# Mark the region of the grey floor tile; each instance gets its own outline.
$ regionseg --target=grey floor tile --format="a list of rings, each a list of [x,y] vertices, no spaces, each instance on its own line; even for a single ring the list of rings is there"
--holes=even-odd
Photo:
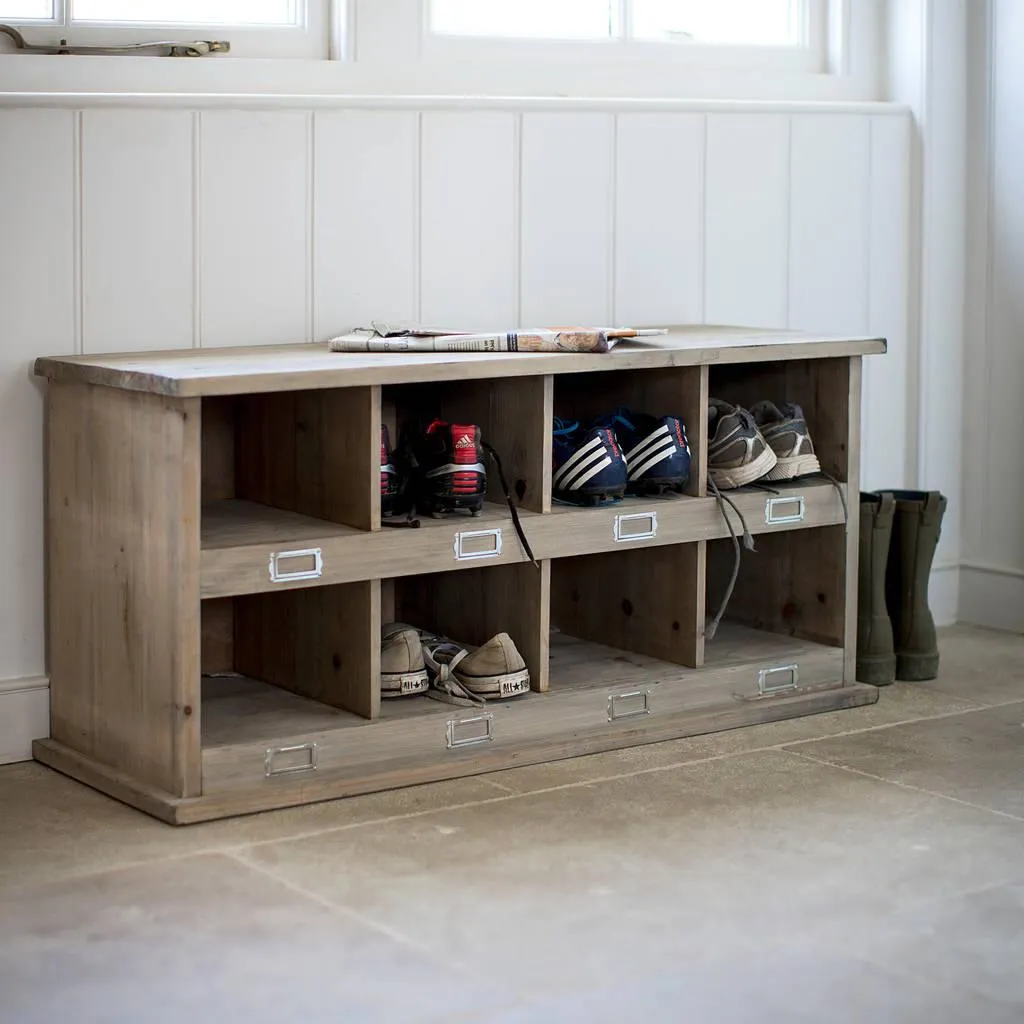
[[[482,778],[455,780],[175,829],[36,763],[0,766],[0,891],[6,885],[24,885],[32,882],[201,851],[212,850],[370,821],[395,815],[415,813],[501,796],[501,791]]]
[[[939,639],[941,656],[939,679],[914,685],[933,692],[944,692],[988,704],[996,704],[1024,700],[1024,636],[965,625],[959,625],[940,630]]]
[[[645,771],[715,757],[742,753],[788,743],[977,709],[977,702],[943,693],[933,693],[905,683],[883,688],[876,704],[739,729],[630,748],[561,761],[506,770],[487,776],[493,782],[517,792],[528,792],[639,771]]]
[[[932,902],[899,912],[889,921],[884,934],[876,936],[864,953],[869,959],[896,966],[923,979],[941,978],[963,990],[975,993],[998,1005],[1015,1009],[1024,1021],[1024,880]]]
[[[0,898],[0,1020],[7,1024],[46,1024],[72,1020],[80,1024],[130,1024],[192,1021],[252,1022],[435,1021],[482,1005],[487,991],[471,977],[420,950],[382,934],[343,913],[303,897],[282,884],[224,855],[203,855],[115,871],[51,885],[32,887]]]
[[[1024,819],[1024,702],[988,708],[969,714],[927,722],[912,723],[887,729],[799,744],[791,749],[832,764],[843,766],[894,782],[936,792]]]
[[[429,946],[448,950],[490,976],[504,976],[510,956],[525,984],[564,984],[669,969],[710,950],[756,960],[783,935],[820,936],[823,942],[851,930],[867,933],[894,911],[949,892],[1006,881],[1019,871],[1024,825],[779,752],[765,752],[698,764],[344,832],[263,845],[243,853],[267,869]]]
[[[620,1024],[625,1021],[643,1021],[647,1024],[822,1024],[864,1024],[870,1022],[909,1024],[961,1024],[967,1020],[987,1024],[1018,1024],[1020,1017],[1015,1007],[1004,1005],[936,979],[924,980],[896,973],[839,950],[796,946],[781,940],[750,959],[705,957],[659,974],[610,977],[591,986],[544,994],[483,1018],[490,1024],[532,1024],[539,1021],[556,1021],[560,1024]]]

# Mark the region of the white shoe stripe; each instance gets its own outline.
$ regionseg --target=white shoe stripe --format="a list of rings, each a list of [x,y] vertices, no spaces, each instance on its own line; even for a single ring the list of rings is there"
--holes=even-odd
[[[632,462],[634,459],[642,456],[647,448],[656,443],[660,444],[662,438],[669,435],[669,429],[667,425],[662,425],[659,429],[653,432],[645,438],[630,451],[625,455],[627,462]]]
[[[578,463],[584,458],[588,458],[595,449],[604,447],[604,441],[602,437],[596,436],[589,442],[572,455],[559,469],[555,475],[554,481],[557,482]]]
[[[566,489],[577,489],[581,487],[597,474],[608,466],[612,464],[612,460],[609,456],[605,455],[605,457],[597,464],[587,471],[581,476],[573,480],[571,488]]]
[[[630,472],[629,479],[634,480],[658,463],[672,456],[678,448],[675,444],[671,443],[657,450],[652,453],[648,453],[646,460]]]
[[[579,476],[586,472],[596,463],[604,459],[610,460],[608,453],[603,448],[595,452],[584,462],[578,465],[569,475],[559,482],[559,488],[569,490],[576,486]]]

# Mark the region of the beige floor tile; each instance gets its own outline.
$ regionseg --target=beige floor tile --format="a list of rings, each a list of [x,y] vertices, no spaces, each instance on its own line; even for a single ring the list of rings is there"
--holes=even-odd
[[[938,793],[1024,819],[1024,702],[991,707],[966,715],[927,722],[910,723],[887,729],[797,744],[792,749],[804,755],[890,781]]]
[[[455,780],[175,829],[36,763],[26,763],[0,767],[0,888],[55,878],[200,851],[216,850],[271,838],[281,838],[502,796],[502,792],[482,778]]]
[[[1019,870],[1024,826],[930,796],[920,795],[780,752],[764,752],[541,794],[318,837],[263,845],[243,854],[266,869],[434,948],[444,948],[489,976],[500,977],[513,959],[525,985],[571,985],[643,971],[659,972],[711,950],[741,959],[762,957],[782,935],[835,937],[836,930],[870,929],[894,910],[947,893],[1007,881]]]
[[[940,631],[940,650],[941,654],[939,679],[915,685],[934,692],[945,692],[987,704],[996,704],[1024,700],[1024,636],[963,625],[957,625]]]
[[[977,709],[978,702],[939,692],[930,692],[915,686],[900,683],[882,689],[876,704],[740,729],[614,751],[556,762],[507,770],[487,776],[491,781],[517,792],[528,792],[634,772],[651,770],[708,758],[747,752],[788,743]]]
[[[357,1022],[436,1021],[483,1005],[490,989],[436,957],[307,897],[228,856],[200,855],[30,888],[0,896],[0,1021],[22,1024],[50,1024],[68,1020],[81,1024],[180,1024],[184,1022]]]

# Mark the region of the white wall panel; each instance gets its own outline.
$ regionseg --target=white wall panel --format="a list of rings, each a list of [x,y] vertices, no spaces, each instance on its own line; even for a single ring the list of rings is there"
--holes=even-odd
[[[503,328],[517,323],[517,219],[518,159],[515,115],[496,112],[430,112],[423,114],[421,207],[422,255],[421,300],[423,322],[438,325]]]
[[[862,484],[865,489],[903,487],[913,477],[908,440],[912,425],[909,406],[910,388],[909,316],[910,220],[909,208],[910,122],[903,118],[877,117],[870,120],[870,229],[866,259],[868,278],[868,333],[885,337],[889,345],[885,357],[864,359],[864,400],[862,412]]]
[[[611,318],[612,155],[612,115],[600,113],[530,113],[523,116],[522,134],[521,317],[525,326],[579,322],[603,322]]]
[[[89,110],[82,114],[82,210],[83,346],[86,353],[190,347],[193,342],[193,197],[192,151],[193,115],[187,111]]]
[[[302,112],[204,111],[201,116],[200,264],[201,341],[204,346],[279,344],[304,341],[312,333],[309,284],[311,270],[309,153],[312,114]]]
[[[789,118],[781,114],[708,114],[707,137],[705,235],[705,320],[710,323],[783,328],[787,325],[788,286],[787,279],[789,215]]]
[[[418,114],[400,111],[334,111],[315,114],[315,197],[314,212],[315,292],[314,337],[322,340],[345,329],[374,320],[413,320],[416,316]]]
[[[702,275],[705,117],[701,114],[619,114],[616,135],[615,301],[614,320],[620,325],[700,322],[702,316]]]
[[[791,187],[790,210],[789,326],[798,329],[863,333],[867,330],[870,157],[870,129],[868,119],[821,115],[796,115],[791,124]]]
[[[44,671],[44,627],[43,384],[31,375],[33,359],[44,354],[73,354],[76,344],[76,248],[75,113],[68,111],[0,110],[0,193],[4,203],[0,266],[0,512],[0,679],[39,675]]]

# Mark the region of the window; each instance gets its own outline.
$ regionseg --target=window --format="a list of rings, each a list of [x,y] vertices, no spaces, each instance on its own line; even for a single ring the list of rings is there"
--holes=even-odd
[[[737,46],[806,47],[816,26],[811,24],[821,5],[810,0],[429,0],[428,30],[437,36],[507,39],[585,40],[622,42],[635,41]]]
[[[28,42],[53,45],[66,38],[72,44],[102,46],[160,40],[187,41],[203,38],[227,39],[235,56],[269,56],[326,57],[328,0],[144,0],[0,0],[0,23],[18,26]]]

